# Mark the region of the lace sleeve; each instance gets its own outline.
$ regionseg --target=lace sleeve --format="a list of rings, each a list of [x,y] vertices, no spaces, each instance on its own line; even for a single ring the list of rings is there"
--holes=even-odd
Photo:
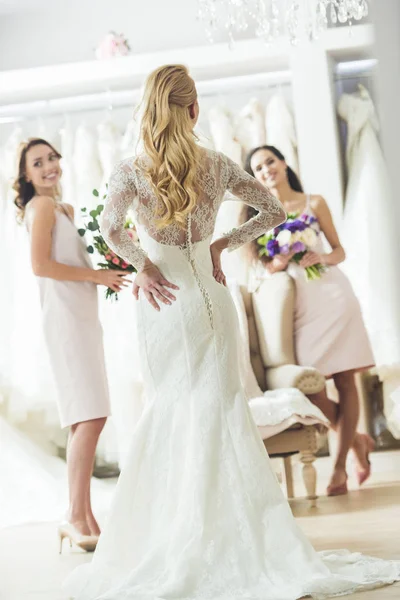
[[[131,177],[129,177],[129,167],[126,163],[122,162],[115,167],[111,175],[108,187],[108,192],[100,228],[103,236],[106,242],[113,251],[127,262],[131,264],[140,272],[143,268],[147,257],[145,252],[130,238],[127,231],[124,227],[128,210],[132,204],[137,192]]]
[[[286,219],[286,214],[280,202],[271,194],[270,190],[260,183],[230,159],[224,156],[227,164],[226,183],[226,191],[230,192],[226,197],[227,200],[239,200],[260,211],[257,215],[242,225],[228,233],[224,237],[228,238],[228,250],[232,251],[256,238],[282,223]]]

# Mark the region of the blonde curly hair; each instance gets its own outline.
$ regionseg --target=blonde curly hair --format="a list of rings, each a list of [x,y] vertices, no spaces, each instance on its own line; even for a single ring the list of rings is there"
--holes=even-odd
[[[148,76],[140,108],[141,116],[140,136],[145,155],[150,159],[142,168],[158,200],[158,225],[161,229],[175,222],[185,228],[187,215],[194,208],[198,195],[195,182],[199,157],[199,149],[197,145],[197,138],[193,130],[193,121],[189,109],[197,100],[197,93],[194,81],[189,75],[187,67],[181,65],[166,65],[155,70]]]

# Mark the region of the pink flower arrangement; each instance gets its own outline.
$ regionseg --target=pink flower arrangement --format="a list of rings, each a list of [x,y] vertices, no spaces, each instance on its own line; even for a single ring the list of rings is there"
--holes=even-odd
[[[112,31],[110,31],[102,40],[96,49],[95,53],[98,60],[106,60],[117,57],[127,56],[130,52],[131,49],[127,40],[122,34],[118,34]]]
[[[136,231],[136,230],[130,222],[129,222],[127,230],[128,235],[131,239],[132,241],[137,242],[139,241],[138,238]]]
[[[96,251],[102,262],[98,263],[99,268],[124,270],[128,273],[132,273],[137,272],[135,268],[117,255],[108,245],[105,241],[100,232],[100,228],[98,220],[104,208],[104,204],[99,204],[97,207],[89,212],[85,207],[81,209],[85,224],[78,232],[82,237],[88,232],[92,237],[92,243],[87,246],[87,250],[91,255]],[[125,228],[129,236],[133,242],[138,241],[134,224],[130,219],[126,219]],[[118,294],[108,287],[106,293],[106,298],[118,299]],[[93,195],[97,198],[99,194],[98,190],[93,190]]]

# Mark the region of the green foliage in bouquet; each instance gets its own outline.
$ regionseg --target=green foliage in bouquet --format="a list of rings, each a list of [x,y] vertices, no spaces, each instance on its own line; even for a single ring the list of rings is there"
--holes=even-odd
[[[86,207],[81,208],[82,216],[84,219],[84,226],[77,231],[83,238],[88,232],[92,239],[92,243],[87,246],[87,251],[92,255],[96,249],[102,260],[96,264],[101,268],[106,269],[123,270],[129,273],[135,273],[137,269],[120,257],[108,246],[100,232],[99,219],[104,209],[104,204],[100,204],[89,212]],[[129,218],[123,226],[131,231],[130,237],[134,240],[134,226],[133,221]],[[107,287],[106,294],[106,298],[118,300],[118,293]],[[95,198],[99,198],[99,193],[97,189],[93,189],[92,193]],[[103,200],[107,197],[104,194]]]

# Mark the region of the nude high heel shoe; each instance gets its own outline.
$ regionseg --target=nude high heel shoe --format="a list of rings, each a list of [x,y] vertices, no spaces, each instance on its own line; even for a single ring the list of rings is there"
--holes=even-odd
[[[87,552],[93,552],[96,548],[98,540],[98,536],[92,535],[87,535],[81,534],[75,526],[68,522],[65,522],[60,524],[58,528],[58,532],[60,543],[60,548],[59,553],[62,554],[63,539],[68,538],[71,548],[73,543],[80,548]]]

